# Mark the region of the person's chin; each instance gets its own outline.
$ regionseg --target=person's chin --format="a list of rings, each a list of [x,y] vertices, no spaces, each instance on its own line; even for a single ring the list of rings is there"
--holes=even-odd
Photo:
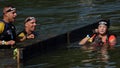
[[[32,31],[36,30],[34,29],[30,30]]]
[[[14,20],[14,19],[10,21],[12,22],[16,21]]]
[[[35,29],[36,28],[31,29],[34,31]]]
[[[106,34],[102,32],[99,34],[103,35]]]

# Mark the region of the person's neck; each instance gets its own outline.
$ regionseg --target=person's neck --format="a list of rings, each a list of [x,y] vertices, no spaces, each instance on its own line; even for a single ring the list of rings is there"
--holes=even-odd
[[[25,28],[25,32],[26,31],[28,35],[32,33],[28,28]]]
[[[100,37],[105,37],[107,35],[105,34],[99,34]]]
[[[9,23],[9,20],[7,18],[3,18],[3,22],[4,21],[7,23]]]

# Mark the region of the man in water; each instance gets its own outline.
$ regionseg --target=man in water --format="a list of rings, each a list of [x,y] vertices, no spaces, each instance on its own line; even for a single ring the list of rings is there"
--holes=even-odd
[[[0,21],[0,45],[10,45],[11,46],[15,44],[16,35],[16,31],[15,27],[12,23],[14,22],[17,15],[16,10],[17,9],[12,6],[6,6],[5,8],[4,6],[3,13],[3,20]]]
[[[12,46],[15,45],[16,41],[15,43],[16,37],[16,29],[14,25],[13,26],[13,22],[15,22],[15,19],[17,15],[16,10],[17,9],[12,6],[10,4],[9,6],[5,6],[3,9],[3,18],[0,22],[0,49],[1,47],[0,52],[0,57],[2,57],[2,59],[0,59],[2,62],[0,62],[0,64],[3,64],[5,68],[5,66],[11,67],[8,65],[15,65],[16,61],[14,62],[12,61],[13,59],[12,60],[13,56],[12,58],[13,54],[13,49],[10,47],[14,47]],[[3,66],[1,65],[0,65],[1,68]],[[12,49],[7,49],[10,48]],[[16,66],[12,67],[13,68]]]
[[[27,17],[25,21],[25,25],[24,23],[25,29],[24,30],[20,32],[17,36],[18,36],[18,40],[21,41],[23,41],[27,39],[34,39],[36,35],[35,31],[34,33],[36,26],[36,18],[34,17]]]

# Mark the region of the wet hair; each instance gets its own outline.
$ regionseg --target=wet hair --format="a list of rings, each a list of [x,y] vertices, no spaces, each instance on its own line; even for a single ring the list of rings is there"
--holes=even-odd
[[[34,19],[36,20],[36,18],[34,17],[28,17],[25,19],[25,23]]]
[[[17,9],[11,5],[8,5],[4,7],[3,10],[3,14],[7,12],[13,11]]]
[[[107,26],[108,29],[110,26],[110,20],[109,19],[105,20],[107,19],[101,19],[103,20],[99,20],[97,23],[97,27],[102,24]]]

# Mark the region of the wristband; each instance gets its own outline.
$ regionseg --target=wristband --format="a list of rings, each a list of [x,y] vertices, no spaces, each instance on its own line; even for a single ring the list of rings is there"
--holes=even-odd
[[[90,36],[88,35],[85,37],[90,38]]]
[[[6,45],[6,41],[3,40],[2,43],[2,45]]]

